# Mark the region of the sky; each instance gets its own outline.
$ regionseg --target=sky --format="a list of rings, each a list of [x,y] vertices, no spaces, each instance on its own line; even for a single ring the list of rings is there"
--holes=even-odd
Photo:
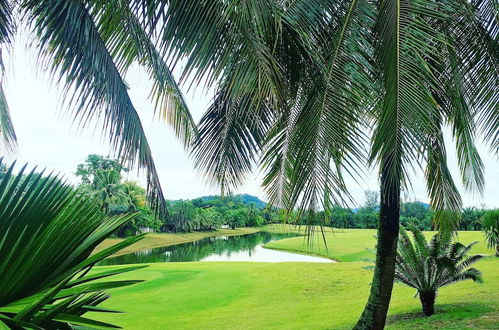
[[[103,138],[99,124],[82,130],[72,124],[70,119],[66,116],[67,110],[61,107],[60,91],[51,79],[50,75],[36,69],[36,51],[26,49],[25,43],[19,42],[7,57],[6,62],[5,92],[18,138],[19,148],[15,158],[22,164],[27,163],[59,172],[75,183],[79,182],[74,175],[77,165],[83,162],[88,154],[110,155],[110,149]],[[217,187],[207,185],[200,174],[193,168],[193,163],[168,126],[153,116],[153,107],[148,97],[151,85],[145,73],[136,67],[126,78],[130,86],[130,96],[141,118],[155,161],[165,195],[167,199],[189,199],[219,193]],[[499,160],[488,153],[489,149],[484,145],[478,145],[485,167],[485,190],[482,196],[465,193],[460,183],[454,148],[449,144],[448,152],[450,169],[459,185],[465,206],[474,206],[499,207]],[[200,89],[194,90],[183,89],[189,107],[196,122],[201,118],[209,103],[212,92]],[[359,184],[351,180],[347,184],[356,204],[351,207],[356,207],[364,203],[364,190],[378,190],[377,172],[374,168]],[[406,201],[418,200],[428,202],[423,177],[419,174],[412,177],[412,190],[403,194]],[[249,193],[265,200],[264,191],[260,188],[261,176],[256,170],[236,193]],[[131,171],[128,178],[143,181],[143,175],[136,176],[136,171]]]

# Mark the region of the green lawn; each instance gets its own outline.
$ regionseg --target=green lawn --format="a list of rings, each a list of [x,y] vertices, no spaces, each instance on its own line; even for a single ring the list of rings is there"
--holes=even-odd
[[[320,232],[317,229],[310,240],[304,236],[272,242],[265,245],[268,248],[276,249],[315,255],[325,256],[339,261],[346,262],[357,261],[367,259],[371,259],[375,256],[369,251],[375,248],[375,240],[376,230],[372,229],[337,229],[325,228],[326,236],[326,246]],[[456,239],[464,244],[469,242],[478,241],[472,250],[476,254],[493,254],[493,251],[488,249],[484,240],[483,232],[477,231],[464,231],[459,232]],[[272,226],[267,226],[266,230],[275,231],[286,231],[303,233],[303,230],[296,230],[295,227],[287,226],[276,225]],[[433,236],[436,232],[424,232],[428,239]]]
[[[361,311],[368,295],[371,272],[362,268],[367,264],[358,260],[364,257],[364,248],[373,246],[372,231],[359,230],[333,234],[328,232],[327,238],[338,245],[330,245],[329,256],[339,260],[354,260],[358,261],[327,264],[311,263],[279,263],[223,262],[171,263],[151,264],[149,267],[120,276],[129,279],[145,279],[144,283],[113,290],[111,299],[103,305],[126,313],[100,315],[99,319],[123,326],[128,329],[235,329],[260,329],[264,328],[299,329],[351,329]],[[388,329],[426,329],[430,328],[451,329],[479,328],[486,329],[499,328],[499,277],[497,273],[499,258],[489,257],[476,265],[484,274],[485,284],[465,282],[442,289],[437,299],[437,314],[429,318],[420,317],[419,300],[414,298],[414,290],[396,283],[390,313]],[[289,250],[297,249],[301,246],[307,251],[307,243],[299,237],[279,241],[280,247]],[[481,233],[460,233],[462,241],[481,239]],[[309,252],[320,253],[319,246],[314,244]],[[477,246],[475,253],[487,252],[483,246]],[[340,241],[346,243],[341,249]]]

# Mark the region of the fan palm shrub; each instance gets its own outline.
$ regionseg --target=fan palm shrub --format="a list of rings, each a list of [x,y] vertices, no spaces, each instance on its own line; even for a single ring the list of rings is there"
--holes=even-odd
[[[422,305],[422,310],[425,316],[430,316],[434,314],[434,304],[437,293],[440,288],[451,284],[470,279],[476,282],[483,282],[481,271],[469,267],[484,257],[480,255],[467,256],[475,242],[465,245],[458,242],[452,243],[452,239],[450,234],[446,234],[438,233],[428,242],[420,229],[415,226],[411,226],[412,240],[406,230],[401,227],[397,253],[395,279],[417,290],[418,295]]]
[[[12,174],[13,164],[0,181],[0,328],[68,329],[75,325],[105,328],[116,328],[116,326],[87,318],[83,315],[88,312],[114,312],[97,306],[109,297],[104,290],[129,285],[141,281],[127,280],[106,280],[107,277],[137,269],[141,267],[130,267],[118,269],[103,269],[90,271],[96,263],[125,247],[141,240],[141,236],[133,237],[93,255],[92,250],[117,228],[134,217],[134,214],[107,218],[100,208],[78,191],[54,176],[44,176],[33,171],[25,174],[25,165],[16,176]]]
[[[499,209],[487,211],[483,216],[481,223],[482,224],[488,247],[495,250],[495,255],[499,258]]]

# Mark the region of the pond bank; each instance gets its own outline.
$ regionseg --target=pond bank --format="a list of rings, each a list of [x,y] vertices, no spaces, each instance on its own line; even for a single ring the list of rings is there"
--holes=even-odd
[[[182,233],[150,233],[146,234],[145,238],[138,242],[122,250],[114,255],[117,256],[139,251],[144,249],[148,249],[169,246],[179,244],[192,242],[206,238],[221,236],[232,236],[249,234],[259,232],[265,230],[265,227],[248,227],[250,228],[224,229],[220,229],[213,231],[200,232]],[[92,253],[96,253],[106,248],[125,240],[121,238],[108,238],[99,245],[96,248]]]

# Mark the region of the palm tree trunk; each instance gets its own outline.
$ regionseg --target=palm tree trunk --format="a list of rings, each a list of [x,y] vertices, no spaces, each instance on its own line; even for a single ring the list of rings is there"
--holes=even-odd
[[[430,316],[434,314],[434,307],[436,292],[433,291],[429,292],[419,293],[420,300],[422,305],[422,309],[425,316]]]
[[[399,228],[400,198],[400,183],[388,180],[388,166],[382,166],[380,202],[380,216],[377,237],[378,237],[376,261],[370,294],[368,301],[362,314],[354,329],[383,329],[385,325],[388,309],[391,297],[395,273],[395,265]]]

